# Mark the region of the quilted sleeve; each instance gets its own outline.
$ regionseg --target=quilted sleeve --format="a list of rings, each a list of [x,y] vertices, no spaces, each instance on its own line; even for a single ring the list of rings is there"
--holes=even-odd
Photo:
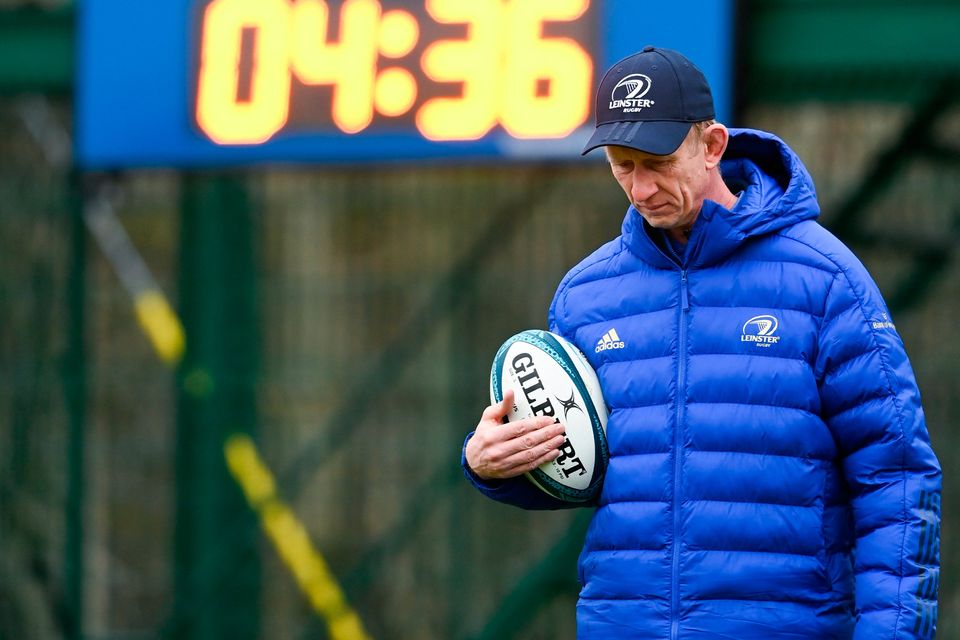
[[[843,459],[843,471],[850,493],[856,540],[855,557],[857,623],[854,640],[918,639],[934,637],[937,617],[937,590],[939,579],[939,553],[941,470],[930,443],[914,375],[903,346],[877,288],[860,263],[837,272],[828,295],[822,323],[816,369],[820,390],[822,416],[834,435]]]

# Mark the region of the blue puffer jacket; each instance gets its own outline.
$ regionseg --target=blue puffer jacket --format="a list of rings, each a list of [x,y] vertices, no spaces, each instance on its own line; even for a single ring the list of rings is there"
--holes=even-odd
[[[610,412],[608,427],[610,464],[579,562],[582,589],[577,613],[579,639],[877,640],[934,637],[939,549],[940,468],[929,442],[913,372],[878,289],[859,261],[815,220],[819,212],[812,181],[796,155],[777,137],[753,130],[734,130],[721,167],[725,181],[742,196],[732,211],[706,201],[682,257],[660,248],[637,211],[629,208],[620,236],[581,262],[562,281],[550,310],[550,328],[576,343],[597,370]],[[489,497],[527,508],[563,507],[522,479],[484,483],[467,471],[468,477]],[[610,330],[617,333],[623,348],[596,350]]]

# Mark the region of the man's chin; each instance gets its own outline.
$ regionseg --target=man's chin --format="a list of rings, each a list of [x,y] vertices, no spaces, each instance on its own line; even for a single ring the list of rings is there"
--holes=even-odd
[[[661,229],[669,229],[677,226],[677,221],[675,216],[665,208],[661,208],[650,211],[637,210],[651,227]]]

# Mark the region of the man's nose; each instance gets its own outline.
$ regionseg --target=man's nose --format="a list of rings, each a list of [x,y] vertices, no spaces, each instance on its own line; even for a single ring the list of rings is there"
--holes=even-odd
[[[631,197],[634,203],[641,203],[645,201],[657,191],[657,187],[653,176],[651,172],[641,167],[637,167],[634,171],[631,186]]]

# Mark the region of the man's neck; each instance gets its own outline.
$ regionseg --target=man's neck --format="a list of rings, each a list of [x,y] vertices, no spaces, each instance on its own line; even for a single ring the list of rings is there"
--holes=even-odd
[[[717,180],[713,181],[704,199],[713,201],[728,209],[732,209],[736,205],[738,198],[717,175]],[[687,225],[668,229],[667,232],[674,241],[684,245],[688,242],[696,219],[699,214]]]
[[[678,243],[685,245],[688,241],[692,232],[693,222],[688,226],[667,229],[668,236]]]
[[[728,209],[732,209],[736,205],[738,198],[730,189],[718,174],[716,179],[711,184],[711,188],[705,198],[715,202]]]

